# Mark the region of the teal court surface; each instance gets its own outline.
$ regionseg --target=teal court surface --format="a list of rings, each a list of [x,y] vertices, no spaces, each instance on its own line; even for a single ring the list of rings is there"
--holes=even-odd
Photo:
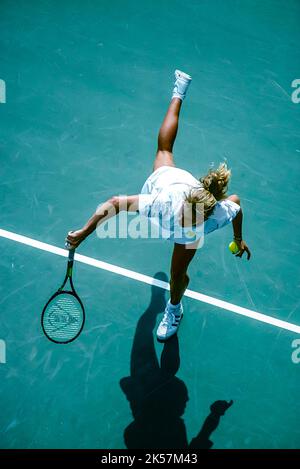
[[[299,202],[300,108],[292,82],[300,78],[299,39],[300,3],[296,0],[193,1],[60,1],[0,2],[1,81],[0,131],[0,293],[0,448],[184,448],[191,447],[236,448],[300,448],[300,402]],[[198,176],[205,174],[210,164],[227,159],[233,174],[230,191],[240,195],[245,215],[244,237],[252,251],[252,260],[234,258],[227,248],[233,234],[230,226],[210,235],[189,268],[191,282],[184,302],[185,314],[177,337],[164,345],[156,341],[155,331],[168,296],[167,287],[172,246],[168,241],[137,239],[98,239],[94,234],[77,250],[73,281],[86,309],[86,324],[80,337],[69,345],[57,345],[48,341],[41,331],[40,317],[44,304],[63,280],[66,264],[64,241],[67,230],[80,228],[99,204],[113,195],[138,193],[152,168],[158,130],[169,101],[175,67],[193,75],[193,81],[183,108],[175,150],[176,164]],[[211,426],[211,412],[223,413],[215,429]],[[223,401],[233,400],[227,410]]]

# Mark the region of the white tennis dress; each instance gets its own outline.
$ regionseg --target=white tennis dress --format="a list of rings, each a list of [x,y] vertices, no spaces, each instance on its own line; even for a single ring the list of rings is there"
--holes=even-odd
[[[162,166],[152,173],[145,182],[139,195],[139,213],[149,219],[150,223],[154,226],[159,237],[181,244],[189,244],[200,240],[205,235],[230,223],[235,217],[240,210],[240,206],[231,200],[225,199],[217,202],[212,214],[200,225],[193,227],[182,227],[179,221],[183,202],[192,189],[198,189],[202,187],[202,183],[187,171],[174,167],[166,166]]]

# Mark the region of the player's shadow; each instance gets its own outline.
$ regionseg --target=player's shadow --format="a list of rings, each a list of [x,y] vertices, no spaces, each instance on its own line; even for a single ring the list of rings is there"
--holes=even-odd
[[[205,421],[198,435],[188,444],[185,424],[183,416],[188,399],[188,391],[184,382],[175,375],[180,367],[179,344],[177,334],[164,343],[160,361],[158,361],[154,345],[153,331],[155,327],[157,315],[164,310],[166,302],[164,289],[152,286],[152,292],[150,304],[139,320],[136,328],[131,355],[131,376],[121,379],[120,385],[130,404],[132,413],[134,419],[124,431],[125,444],[128,449],[147,448],[157,449],[164,448],[175,449],[192,448],[197,449],[210,448],[213,444],[209,438],[211,434],[217,427],[221,416],[233,402],[217,401],[211,406],[211,412]],[[167,276],[163,273],[157,273],[154,278],[167,282]]]

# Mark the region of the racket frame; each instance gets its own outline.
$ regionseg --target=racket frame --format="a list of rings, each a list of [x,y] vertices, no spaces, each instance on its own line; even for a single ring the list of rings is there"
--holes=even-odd
[[[75,249],[71,249],[73,250],[69,250],[69,254],[66,274],[63,282],[60,288],[53,294],[44,307],[42,312],[41,319],[41,323],[42,329],[46,337],[52,342],[59,344],[67,344],[75,340],[79,336],[83,329],[85,322],[85,312],[83,304],[81,300],[75,291],[72,279],[73,268]],[[44,326],[44,322],[43,320],[45,312],[50,302],[55,298],[61,294],[67,294],[75,297],[79,303],[82,309],[82,323],[80,328],[78,332],[75,336],[68,340],[64,341],[59,341],[54,339],[49,336],[45,330]],[[64,287],[69,279],[70,287],[71,285],[71,290],[64,290]]]

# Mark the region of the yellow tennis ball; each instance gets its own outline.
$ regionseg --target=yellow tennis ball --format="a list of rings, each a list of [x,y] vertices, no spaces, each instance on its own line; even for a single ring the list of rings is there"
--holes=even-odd
[[[237,254],[239,252],[239,248],[235,241],[232,241],[229,245],[229,250],[230,250],[232,254]]]

